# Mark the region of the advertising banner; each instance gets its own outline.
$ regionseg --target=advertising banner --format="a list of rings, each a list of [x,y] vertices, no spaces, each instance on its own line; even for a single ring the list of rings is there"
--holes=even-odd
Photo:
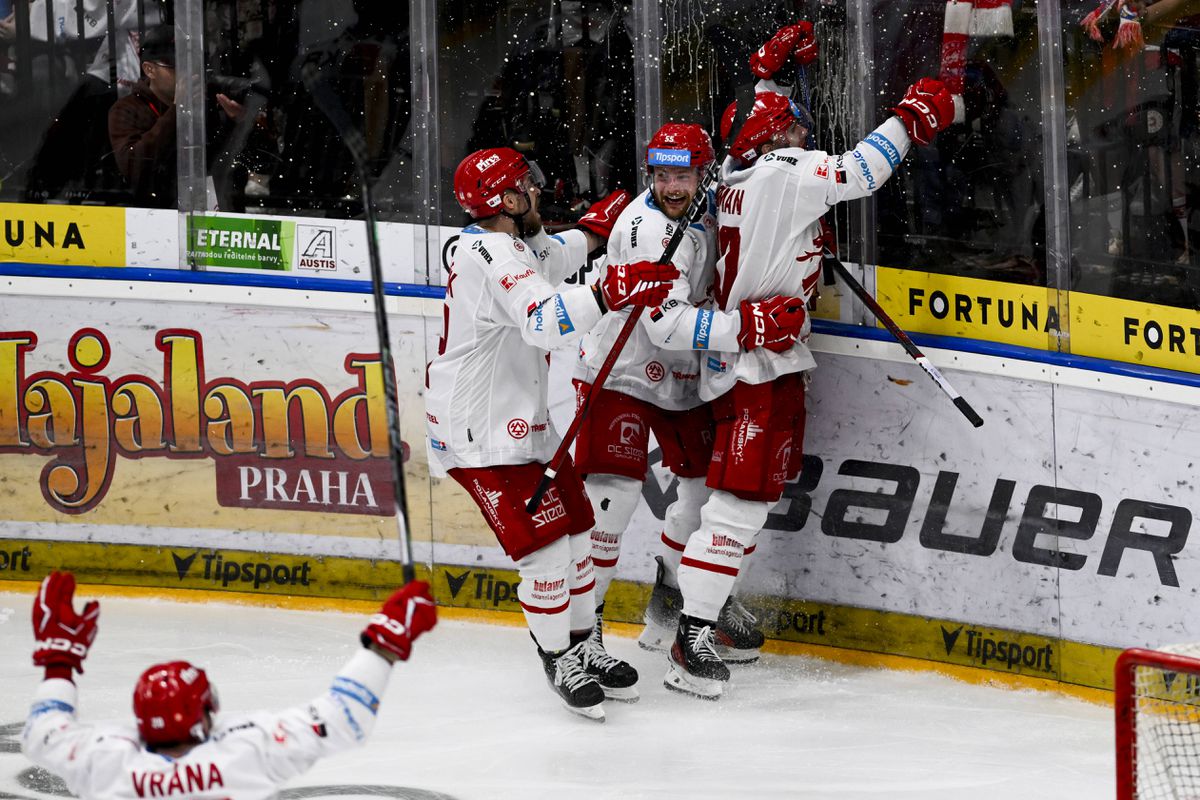
[[[118,267],[126,264],[125,210],[120,208],[0,203],[0,216],[3,220],[4,236],[0,240],[0,260],[65,265]]]
[[[118,541],[199,541],[218,546],[268,546],[272,537],[285,537],[287,551],[377,553],[395,558],[397,532],[383,388],[384,375],[371,314],[322,310],[309,313],[265,307],[132,300],[118,305],[79,298],[0,297],[0,481],[6,492],[2,529],[67,536]],[[424,319],[399,317],[393,322],[395,367],[404,387],[413,387],[424,366]],[[403,435],[416,438],[406,472],[410,492],[420,498],[428,489],[420,398],[401,396]],[[419,510],[413,516],[427,530],[426,514]]]
[[[1058,316],[1057,293],[1046,288],[883,267],[876,267],[877,300],[904,330],[976,339],[1039,349],[1057,350],[1057,335],[1063,327]],[[1192,373],[1200,372],[1200,311],[1077,292],[1070,292],[1068,299],[1070,310],[1070,348],[1072,354]]]

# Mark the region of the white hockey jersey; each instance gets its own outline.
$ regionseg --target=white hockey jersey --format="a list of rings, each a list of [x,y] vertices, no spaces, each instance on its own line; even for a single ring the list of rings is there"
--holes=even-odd
[[[391,667],[381,656],[364,649],[356,653],[338,673],[328,691],[306,704],[278,713],[261,712],[237,716],[219,716],[208,740],[177,759],[151,752],[142,745],[133,726],[84,724],[76,720],[77,689],[72,682],[60,679],[46,680],[39,686],[23,732],[22,748],[31,761],[62,778],[72,793],[84,800],[140,800],[144,798],[168,798],[182,800],[262,800],[276,796],[282,783],[308,770],[318,759],[361,744],[373,727],[380,699],[386,687]]]
[[[640,399],[667,410],[689,409],[699,405],[699,367],[702,350],[737,350],[740,327],[740,313],[727,314],[714,309],[708,297],[713,278],[715,218],[708,212],[700,222],[689,226],[671,261],[681,274],[674,282],[667,301],[659,308],[645,310],[617,360],[603,387]],[[625,208],[615,224],[608,243],[608,263],[623,264],[641,260],[657,261],[679,222],[671,221],[656,205],[651,190],[646,190]],[[583,341],[575,377],[593,382],[631,311],[624,309],[603,318]]]
[[[763,155],[747,168],[738,169],[731,158],[723,164],[717,199],[717,275],[714,294],[721,309],[737,309],[742,300],[761,300],[777,294],[810,299],[819,279],[821,264],[820,219],[834,203],[864,197],[876,191],[891,175],[910,149],[910,138],[898,118],[892,117],[860,142],[855,149],[839,156],[796,148],[779,149]],[[706,355],[701,367],[701,396],[709,401],[728,391],[738,381],[755,384],[769,381],[780,375],[812,369],[816,363],[803,340],[781,354],[762,348],[747,352],[730,351]],[[812,324],[806,323],[801,339],[806,340]]]
[[[446,469],[549,461],[557,445],[551,433],[547,400],[548,350],[575,344],[603,316],[589,285],[556,291],[554,286],[586,263],[588,243],[582,231],[572,230],[553,237],[542,233],[524,240],[471,225],[462,231],[447,282],[443,335],[427,373],[426,411],[431,450]]]

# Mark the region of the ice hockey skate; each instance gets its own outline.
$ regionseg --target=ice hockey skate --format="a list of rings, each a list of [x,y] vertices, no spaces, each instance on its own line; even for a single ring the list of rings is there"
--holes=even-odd
[[[645,627],[638,639],[639,646],[647,650],[664,652],[670,648],[675,639],[675,635],[683,605],[683,596],[678,588],[667,586],[664,581],[665,567],[661,556],[656,556],[657,566],[656,580],[644,616]]]
[[[606,721],[603,705],[605,694],[599,683],[585,671],[582,661],[585,642],[581,642],[564,651],[547,653],[538,645],[538,652],[542,659],[548,682],[568,710],[583,717],[600,722]]]
[[[581,662],[586,673],[596,680],[602,688],[606,699],[624,702],[636,702],[640,696],[636,687],[638,673],[632,665],[609,654],[604,647],[602,629],[602,616],[604,605],[597,608],[595,625],[587,638],[582,640]]]
[[[718,699],[723,692],[725,683],[729,680],[730,672],[716,652],[714,645],[714,631],[712,622],[684,615],[680,617],[675,640],[669,652],[669,670],[664,679],[664,685],[671,690],[693,695],[705,699]]]
[[[757,617],[753,614],[739,601],[731,596],[723,606],[717,621],[714,639],[716,652],[725,663],[742,664],[753,663],[759,659],[766,636],[757,627]]]

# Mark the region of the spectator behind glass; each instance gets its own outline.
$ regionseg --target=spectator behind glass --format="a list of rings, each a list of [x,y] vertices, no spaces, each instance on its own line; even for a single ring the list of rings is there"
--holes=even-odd
[[[175,89],[176,85],[174,31],[173,26],[163,25],[148,29],[140,45],[142,78],[134,85],[130,94],[117,101],[109,112],[108,130],[118,168],[129,185],[134,206],[165,208],[174,207],[177,193]],[[246,106],[219,92],[215,96],[216,106],[206,112],[208,168],[211,172],[214,157],[222,151],[221,142],[229,136],[231,124],[245,117]],[[259,137],[265,117],[261,115],[254,122],[253,136]],[[210,182],[210,208],[216,205]]]
[[[162,25],[147,30],[140,47],[142,78],[134,85],[130,94],[117,101],[109,112],[108,130],[118,168],[128,183],[136,206],[164,208],[174,206],[176,195],[176,159],[175,58],[173,27]]]

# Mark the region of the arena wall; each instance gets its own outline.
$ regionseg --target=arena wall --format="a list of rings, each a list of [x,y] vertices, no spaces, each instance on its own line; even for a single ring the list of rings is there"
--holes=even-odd
[[[1094,687],[1110,686],[1112,661],[1119,648],[1200,639],[1191,609],[1200,581],[1196,548],[1187,546],[1199,491],[1192,477],[1200,440],[1200,383],[1189,373],[1161,369],[1181,362],[1171,324],[1196,331],[1195,313],[1074,294],[1070,308],[1074,350],[1105,357],[1062,356],[1051,350],[1047,310],[1062,307],[1053,291],[878,268],[872,274],[881,301],[917,339],[987,422],[974,430],[885,332],[858,324],[850,294],[826,286],[813,343],[819,365],[811,383],[804,472],[773,511],[744,585],[770,636],[783,640],[900,655]],[[280,269],[163,270],[155,241],[179,242],[170,225],[145,227],[144,221],[125,224],[127,270],[89,268],[120,252],[113,241],[47,276],[21,261],[0,265],[0,488],[6,503],[0,527],[0,579],[32,580],[53,569],[72,569],[84,582],[338,598],[380,598],[400,581],[399,534],[391,494],[377,342],[352,224],[295,221],[289,236],[267,241],[297,248],[297,229],[306,224],[333,229],[332,269],[309,272],[295,249],[265,259]],[[515,577],[472,504],[453,482],[431,475],[424,437],[423,375],[441,328],[440,288],[405,282],[390,286],[389,308],[406,450],[408,517],[420,574],[433,582],[440,603],[516,612]],[[608,605],[612,619],[638,622],[651,580],[660,521],[675,489],[657,464],[646,484]],[[438,271],[402,267],[412,249],[453,248],[453,231],[395,225],[388,277],[410,281]],[[574,407],[565,382],[574,354],[555,353],[555,421],[562,428]],[[1009,326],[978,311],[1014,302]],[[104,221],[87,219],[100,239],[112,236]],[[1150,320],[1166,332],[1155,348]]]

